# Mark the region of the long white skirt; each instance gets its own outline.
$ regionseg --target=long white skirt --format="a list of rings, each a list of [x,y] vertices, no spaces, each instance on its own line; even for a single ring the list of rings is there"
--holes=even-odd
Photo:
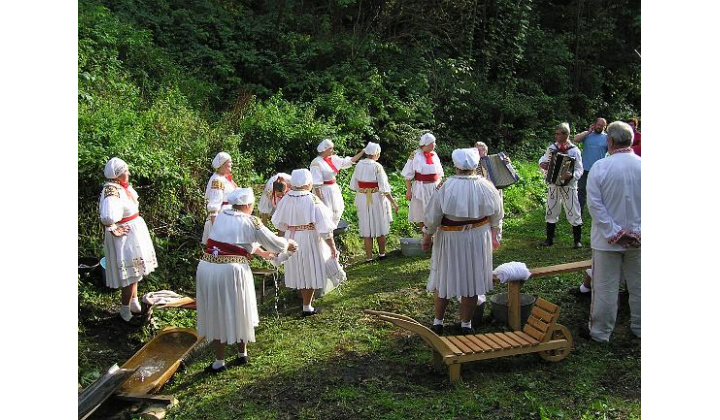
[[[206,245],[212,226],[212,224],[210,220],[210,217],[208,216],[205,222],[202,236],[201,243],[204,245]]]
[[[454,297],[459,298],[485,294],[493,289],[492,270],[492,252],[491,227],[487,224],[482,227],[463,231],[443,231],[438,229],[434,239],[430,271],[427,290],[433,292],[437,289],[439,297],[448,299]]]
[[[330,208],[333,214],[333,221],[337,224],[341,219],[344,209],[344,202],[340,188],[337,183],[333,184],[327,185],[324,184],[319,187],[322,195],[322,200],[325,205]]]
[[[139,216],[125,224],[130,227],[128,234],[120,237],[116,237],[106,230],[104,241],[104,250],[106,258],[106,285],[110,288],[120,288],[128,286],[141,280],[143,276],[153,272],[158,265],[154,247],[146,224],[143,217]]]
[[[372,203],[368,204],[367,193],[357,193],[355,197],[355,204],[357,211],[360,237],[380,237],[388,234],[392,217],[390,202],[380,192],[371,193]]]
[[[330,248],[315,230],[295,231],[294,240],[298,243],[297,250],[285,263],[285,286],[292,289],[326,289],[329,282],[328,275],[326,271],[326,263],[331,257]],[[291,238],[291,232],[285,231],[285,238]]]
[[[412,222],[425,222],[425,207],[430,200],[430,199],[435,192],[436,183],[415,181],[412,185],[412,197],[409,204],[408,220]]]
[[[198,334],[209,340],[219,340],[224,343],[231,344],[242,341],[247,342],[255,342],[255,327],[259,325],[259,320],[253,276],[251,271],[247,264],[230,263],[222,264],[200,261],[197,268],[196,279],[197,327]]]

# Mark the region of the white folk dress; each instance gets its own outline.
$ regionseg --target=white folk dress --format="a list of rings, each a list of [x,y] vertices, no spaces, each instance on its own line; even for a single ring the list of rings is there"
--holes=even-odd
[[[492,183],[478,175],[465,176],[457,175],[447,179],[430,200],[426,209],[425,231],[434,235],[430,272],[427,288],[430,292],[437,290],[439,297],[448,299],[484,295],[493,288],[493,275],[491,227],[498,228],[504,215],[499,193]],[[478,227],[461,230],[441,230],[443,217],[454,221],[479,220],[488,217],[487,222]]]
[[[254,280],[246,258],[221,256],[214,258],[205,253],[197,268],[196,277],[197,328],[199,334],[209,340],[218,340],[223,343],[255,342],[255,328],[259,323]],[[209,235],[209,239],[243,248],[251,254],[261,246],[271,252],[281,252],[287,249],[287,241],[275,235],[261,223],[259,218],[231,209],[222,210],[218,215]]]
[[[401,173],[406,180],[413,180],[411,189],[412,193],[412,197],[409,204],[408,220],[412,222],[424,222],[425,218],[424,211],[425,207],[435,192],[435,188],[441,181],[444,175],[443,169],[438,156],[433,150],[432,155],[432,164],[428,164],[422,150],[416,149],[410,156]],[[417,172],[420,176],[437,174],[437,181],[431,182],[414,180]]]
[[[386,174],[382,165],[371,159],[363,159],[357,164],[350,182],[349,189],[356,191],[355,202],[358,218],[360,237],[380,237],[388,234],[392,217],[391,205],[389,200],[383,195],[390,194],[391,188]],[[360,183],[364,183],[363,188]]]
[[[331,237],[336,226],[329,208],[321,202],[319,198],[307,190],[292,190],[281,199],[271,220],[274,225],[278,230],[283,231],[285,239],[294,239],[298,244],[296,252],[284,263],[285,269],[285,286],[292,289],[324,289],[327,293],[332,287],[326,266],[331,258],[331,249],[324,240]]]
[[[104,249],[106,261],[106,285],[111,288],[120,288],[125,287],[141,280],[143,276],[153,272],[158,265],[154,247],[148,229],[144,220],[139,214],[138,195],[131,185],[126,191],[121,185],[108,181],[104,184],[99,203],[99,212],[101,224],[106,225],[104,243]],[[130,229],[126,235],[115,237],[107,228],[114,224],[120,226],[127,225]]]
[[[275,210],[277,204],[277,200],[273,194],[273,185],[278,178],[284,179],[288,181],[288,186],[291,179],[291,176],[285,173],[279,173],[274,175],[269,179],[265,185],[263,192],[258,204],[258,209],[260,213],[265,215],[272,216]]]
[[[336,170],[335,170],[327,163],[323,157],[318,156],[311,162],[310,169],[313,180],[313,187],[321,191],[323,203],[331,210],[334,221],[336,225],[341,219],[344,209],[344,202],[340,188],[336,181],[336,175],[341,170],[350,168],[353,164],[351,156],[342,158],[336,155],[330,155],[330,159]]]
[[[202,239],[202,245],[206,244],[208,236],[212,227],[211,216],[217,216],[220,211],[227,208],[231,208],[231,206],[227,203],[226,198],[237,186],[235,182],[218,173],[214,173],[209,180],[206,187],[205,196],[208,201],[207,204],[207,209],[208,213],[204,227]]]

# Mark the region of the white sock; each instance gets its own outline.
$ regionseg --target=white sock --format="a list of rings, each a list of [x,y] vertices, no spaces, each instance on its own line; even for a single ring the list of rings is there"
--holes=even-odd
[[[461,328],[472,328],[471,323],[472,325],[472,321],[471,320],[466,322],[465,321],[461,321]]]
[[[225,361],[220,359],[217,359],[213,362],[212,367],[214,369],[219,369],[224,366],[225,366]]]
[[[386,255],[384,252],[383,254],[379,254],[380,257],[384,257]]]
[[[306,312],[311,312],[315,309],[314,308],[311,304],[309,305],[303,305],[303,311]]]
[[[433,322],[433,326],[438,325],[443,325],[444,321],[443,319],[439,319],[435,318]]]
[[[239,356],[243,357],[247,357],[247,348],[245,351],[241,352],[238,353]]]
[[[137,313],[141,313],[142,311],[141,304],[140,306],[139,301],[137,297],[133,297],[130,302],[130,308],[132,312]]]
[[[579,290],[583,293],[587,293],[591,291],[591,289],[584,286],[584,284],[581,284],[579,288]]]
[[[129,321],[132,317],[131,309],[129,305],[121,305],[120,311],[120,315],[125,322]]]

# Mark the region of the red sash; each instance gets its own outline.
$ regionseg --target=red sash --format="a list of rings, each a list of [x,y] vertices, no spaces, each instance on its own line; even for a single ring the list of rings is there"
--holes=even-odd
[[[208,238],[206,245],[205,252],[209,254],[214,254],[216,247],[218,251],[218,255],[236,255],[243,256],[249,259],[252,258],[251,254],[247,250],[243,248],[238,246],[217,241]]]
[[[339,171],[334,165],[332,162],[332,157],[330,156],[326,157],[323,158],[323,159],[330,167],[335,173],[338,173]]]
[[[418,181],[433,182],[435,182],[439,180],[439,175],[437,174],[423,174],[416,172],[415,171],[414,179]]]
[[[132,215],[122,219],[118,222],[116,223],[126,223],[130,221],[135,219],[135,218],[139,217],[139,212]]]
[[[331,180],[322,182],[324,183],[323,184],[327,185],[331,185],[336,183],[336,180],[334,179]]]
[[[363,189],[370,188],[377,188],[379,187],[378,182],[366,182],[358,181],[358,187]]]

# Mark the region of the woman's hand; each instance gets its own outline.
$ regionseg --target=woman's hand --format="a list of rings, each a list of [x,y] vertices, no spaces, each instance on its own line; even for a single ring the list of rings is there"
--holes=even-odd
[[[112,235],[116,237],[120,237],[126,235],[130,231],[130,227],[127,225],[121,225],[123,226],[118,226],[114,229],[110,231]]]
[[[431,248],[431,235],[427,234],[424,234],[423,237],[421,245],[421,249],[426,252],[430,250]]]
[[[412,198],[412,192],[409,188],[406,192],[405,196],[408,201],[410,201]]]
[[[392,204],[393,209],[396,214],[397,214],[399,209],[397,204],[394,202],[390,203]]]

